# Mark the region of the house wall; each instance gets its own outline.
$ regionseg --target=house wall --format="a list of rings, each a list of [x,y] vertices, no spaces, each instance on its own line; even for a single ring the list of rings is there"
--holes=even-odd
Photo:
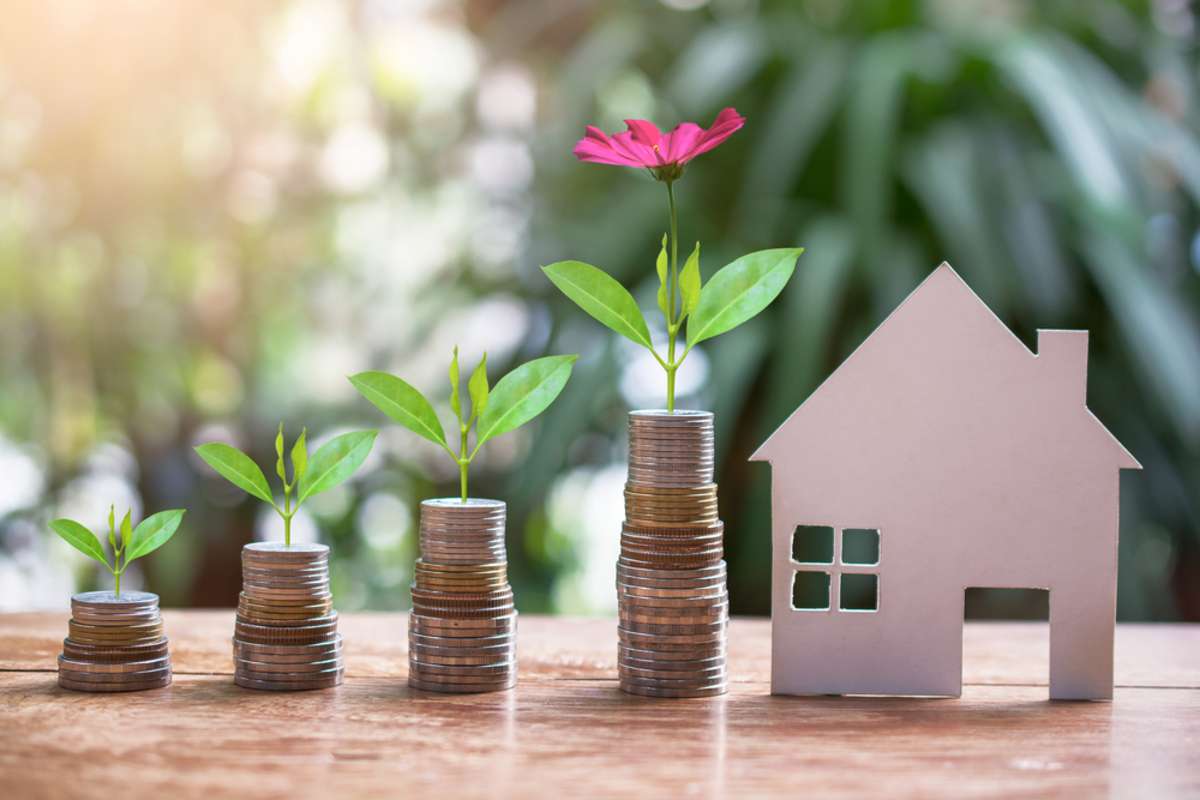
[[[1102,476],[1083,470],[1056,472],[1047,464],[1048,471],[1011,476],[1007,486],[974,484],[960,495],[935,486],[918,499],[919,487],[906,487],[910,502],[903,508],[881,508],[868,496],[829,487],[816,471],[773,490],[773,686],[777,693],[868,693],[958,695],[961,687],[964,589],[973,586],[1049,589],[1052,624],[1052,681],[1060,687],[1057,696],[1105,696],[1103,686],[1111,686],[1112,634],[1115,606],[1117,471]],[[797,567],[791,560],[791,537],[797,524],[879,528],[880,542],[878,611],[796,611],[791,608],[792,577]],[[834,564],[828,568],[836,583],[838,572],[866,570]],[[1051,491],[1054,502],[1034,501]]]
[[[962,604],[961,588],[956,599],[952,582],[931,580],[928,571],[908,546],[921,538],[922,531],[866,502],[841,505],[818,481],[791,482],[773,492],[772,692],[783,694],[870,693],[929,695],[956,695],[960,692]],[[791,603],[792,578],[797,566],[791,560],[791,538],[796,524],[877,528],[880,532],[879,586],[878,611],[870,612],[838,610],[837,576],[847,570],[866,571],[834,564],[828,568],[834,580],[833,607],[827,611],[793,611]]]

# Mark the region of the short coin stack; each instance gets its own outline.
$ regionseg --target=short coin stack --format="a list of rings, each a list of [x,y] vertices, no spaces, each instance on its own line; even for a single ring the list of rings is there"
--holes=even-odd
[[[339,685],[343,679],[342,639],[337,629],[337,612],[333,609],[329,581],[327,546],[318,544],[285,545],[277,542],[247,544],[242,550],[243,590],[239,598],[233,643],[236,684],[246,688],[280,691],[328,688]]]
[[[72,617],[69,623],[69,634],[63,643],[63,651],[58,660],[58,682],[63,688],[93,692],[131,691],[164,687],[171,683],[172,675],[167,639],[164,635],[157,595],[145,592],[126,592],[119,595],[112,592],[101,591],[78,594],[72,598]]]
[[[454,693],[488,692],[514,687],[517,674],[515,643],[517,618],[512,589],[508,582],[505,540],[505,504],[499,501],[476,499],[434,499],[421,502],[420,557],[416,563],[409,628],[409,685],[420,690]]]
[[[618,668],[621,688],[628,693],[658,697],[701,697],[723,694],[727,687],[725,649],[728,602],[723,545],[723,524],[718,516],[717,486],[713,482],[714,460],[713,416],[708,412],[633,411],[629,417],[630,453],[625,498],[626,514],[617,569],[619,620]]]

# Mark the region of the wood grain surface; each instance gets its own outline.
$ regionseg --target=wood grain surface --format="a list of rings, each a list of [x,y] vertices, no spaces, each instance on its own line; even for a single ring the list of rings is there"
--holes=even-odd
[[[654,700],[629,697],[616,690],[614,620],[522,617],[519,687],[500,694],[454,697],[415,692],[406,688],[406,620],[403,614],[357,614],[344,617],[347,681],[335,690],[288,694],[255,693],[233,686],[230,653],[232,611],[165,611],[176,679],[167,689],[121,695],[87,695],[57,689],[53,665],[66,629],[67,613],[0,615],[0,795],[13,798],[104,798],[584,797],[1023,797],[1164,797],[1200,795],[1200,625],[1118,626],[1115,699],[1110,703],[1051,703],[1047,699],[1047,629],[1044,623],[969,623],[964,642],[964,693],[961,699],[849,697],[786,698],[768,695],[769,621],[735,619],[730,628],[731,693],[715,700]]]

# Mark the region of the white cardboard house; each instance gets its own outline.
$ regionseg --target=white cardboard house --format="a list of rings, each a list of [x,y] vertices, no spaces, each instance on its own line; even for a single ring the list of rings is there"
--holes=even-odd
[[[1051,698],[1100,699],[1112,697],[1120,470],[1141,467],[1086,407],[1087,331],[1039,330],[1036,355],[1014,336],[947,263],[941,264],[751,456],[772,465],[772,690],[778,694],[888,694],[960,696],[965,589],[972,587],[1049,589]],[[815,586],[820,601],[796,608],[794,588]],[[824,540],[825,554],[812,558],[811,539]]]

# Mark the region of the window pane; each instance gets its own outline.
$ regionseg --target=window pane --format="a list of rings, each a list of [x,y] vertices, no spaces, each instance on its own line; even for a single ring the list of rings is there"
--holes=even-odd
[[[831,564],[833,560],[833,528],[829,526],[822,526],[800,525],[795,529],[792,546],[792,560],[801,563],[812,563]]]
[[[813,571],[795,571],[792,590],[792,605],[795,610],[829,610],[830,605],[829,601],[831,580],[829,573]]]
[[[878,576],[874,574],[842,574],[840,586],[840,606],[841,610],[862,611],[878,611]]]
[[[873,565],[879,563],[880,543],[879,531],[875,529],[858,529],[848,528],[843,531],[841,561],[846,564]]]

